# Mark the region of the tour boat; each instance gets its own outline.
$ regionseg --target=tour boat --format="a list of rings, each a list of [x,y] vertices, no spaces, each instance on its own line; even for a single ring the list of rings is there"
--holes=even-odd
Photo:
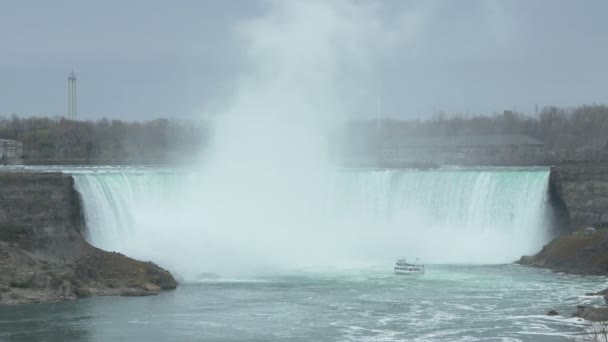
[[[394,271],[396,275],[425,274],[425,268],[423,264],[412,264],[407,262],[405,258],[404,258],[397,260],[395,267],[394,266]]]

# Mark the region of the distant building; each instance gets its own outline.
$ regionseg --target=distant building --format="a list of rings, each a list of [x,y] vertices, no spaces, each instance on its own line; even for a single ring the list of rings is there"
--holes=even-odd
[[[535,165],[542,164],[546,161],[546,157],[543,143],[533,138],[523,135],[488,135],[466,136],[416,136],[398,135],[381,138],[373,147],[367,149],[366,153],[362,153],[357,156],[351,155],[351,164],[370,164],[381,167],[397,167],[422,164],[445,165]]]
[[[5,139],[0,139],[0,163],[10,163],[19,162],[23,155],[23,143],[18,141]]]
[[[592,227],[589,227],[585,228],[585,235],[589,236],[594,234],[596,232],[596,228]]]

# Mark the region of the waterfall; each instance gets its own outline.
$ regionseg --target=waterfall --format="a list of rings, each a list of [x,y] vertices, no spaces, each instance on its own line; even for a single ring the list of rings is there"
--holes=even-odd
[[[548,200],[548,170],[478,169],[426,171],[380,170],[339,170],[329,180],[312,187],[265,189],[268,184],[250,184],[238,181],[238,176],[231,175],[232,181],[224,183],[202,182],[203,174],[181,172],[139,172],[83,173],[74,175],[76,188],[82,195],[87,229],[86,238],[96,247],[159,263],[190,280],[203,271],[236,274],[269,270],[284,267],[331,266],[391,262],[402,255],[419,257],[426,262],[445,263],[497,263],[510,262],[522,255],[536,252],[549,239]]]

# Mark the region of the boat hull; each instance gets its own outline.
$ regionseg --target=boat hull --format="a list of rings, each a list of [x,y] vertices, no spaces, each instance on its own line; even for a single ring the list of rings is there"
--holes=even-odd
[[[414,263],[416,264],[408,263],[405,258],[402,258],[397,261],[394,268],[395,275],[409,275],[424,274],[425,270],[424,264]]]
[[[395,271],[394,273],[397,275],[423,275],[425,273],[424,270],[419,270],[421,271]]]

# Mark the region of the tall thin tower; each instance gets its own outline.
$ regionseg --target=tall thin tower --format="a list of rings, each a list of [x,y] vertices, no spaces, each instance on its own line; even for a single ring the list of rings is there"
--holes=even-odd
[[[76,77],[73,71],[69,74],[68,81],[68,119],[73,120],[77,120],[77,113],[76,106],[77,102],[76,93]]]

